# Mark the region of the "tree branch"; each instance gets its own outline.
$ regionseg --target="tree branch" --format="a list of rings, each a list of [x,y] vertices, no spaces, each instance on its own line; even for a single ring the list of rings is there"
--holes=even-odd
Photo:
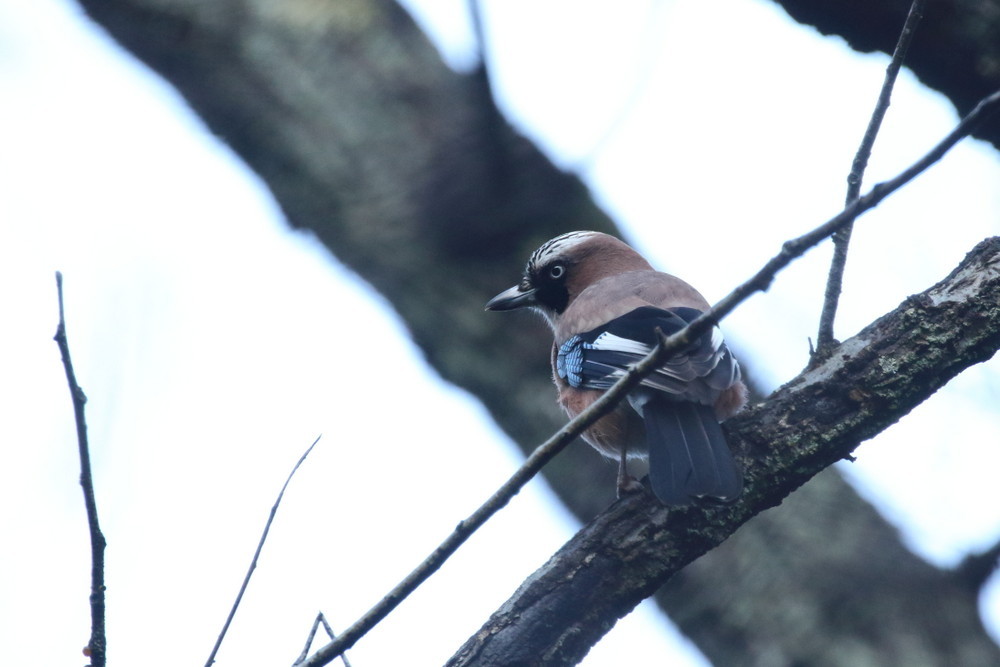
[[[913,0],[910,9],[889,63],[878,99],[859,147],[854,157],[848,179],[848,186],[845,205],[849,204],[860,196],[864,173],[879,129],[890,104],[892,90],[917,26],[923,15],[923,10],[926,0]],[[821,355],[834,343],[834,322],[840,296],[853,224],[851,221],[833,235],[834,249],[821,315],[815,353]]]
[[[92,667],[104,667],[106,663],[106,653],[104,559],[106,542],[99,525],[90,459],[85,413],[86,396],[77,381],[71,359],[66,331],[63,295],[63,280],[61,272],[56,271],[56,276],[59,318],[57,329],[54,339],[59,347],[73,404],[81,468],[80,484],[83,490],[90,534],[92,563],[90,604],[91,608],[91,637],[85,652],[91,659]]]
[[[298,667],[306,661],[317,630],[321,623],[330,640],[336,639],[336,635],[327,621],[323,613],[319,612],[313,623],[302,651],[291,667]],[[342,662],[345,667],[352,667],[345,653],[340,656]]]
[[[575,664],[617,621],[687,564],[719,544],[754,515],[778,504],[796,488],[910,411],[965,368],[990,358],[1000,346],[1000,236],[980,243],[947,278],[922,294],[912,297],[843,344],[836,355],[794,379],[761,404],[727,423],[727,433],[734,447],[745,452],[747,487],[742,501],[733,505],[666,509],[648,493],[626,497],[593,520],[531,577],[449,661],[449,667],[478,665]],[[982,665],[996,660],[1000,654],[995,648]]]
[[[319,441],[321,436],[318,436],[299,458],[288,475],[272,506],[254,554],[243,581],[228,615],[206,662],[206,667],[211,667],[215,661],[215,657],[226,635],[243,597],[253,573],[256,569],[259,558],[284,494],[294,475]]]

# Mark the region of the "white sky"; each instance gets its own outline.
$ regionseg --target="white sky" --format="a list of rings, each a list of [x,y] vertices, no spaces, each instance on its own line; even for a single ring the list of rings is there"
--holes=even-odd
[[[261,183],[209,134],[169,87],[131,60],[61,0],[0,1],[0,308],[6,317],[0,352],[0,441],[7,443],[0,526],[9,544],[0,583],[0,632],[9,664],[77,664],[88,636],[88,548],[69,400],[55,343],[55,269],[65,272],[69,339],[85,392],[102,524],[108,539],[108,615],[111,664],[203,664],[239,585],[273,499],[294,461],[319,432],[324,438],[292,483],[254,579],[219,657],[219,665],[291,664],[317,609],[341,630],[384,594],[516,467],[520,455],[469,396],[441,383],[426,366],[387,305],[306,236],[289,234]],[[833,215],[843,199],[846,172],[881,81],[886,58],[852,54],[841,43],[792,24],[772,4],[749,1],[636,3],[606,11],[600,2],[486,2],[490,60],[501,105],[509,117],[564,167],[579,171],[635,243],[654,260],[717,299],[761,265],[784,242]],[[1000,538],[995,472],[1000,468],[1000,383],[995,362],[970,370],[877,440],[860,447],[858,463],[845,468],[920,553],[943,565]],[[968,142],[857,226],[838,333],[845,336],[941,277],[980,239],[1000,232],[1000,163],[994,150]],[[354,665],[439,664],[575,529],[542,482],[535,482],[419,592],[351,652]],[[802,368],[815,327],[829,250],[815,251],[724,324],[769,384],[778,386]],[[948,104],[904,75],[875,152],[868,183],[892,175],[946,133],[956,120]],[[617,626],[583,664],[701,664],[664,631],[668,624],[644,607]],[[471,43],[462,0],[419,2],[450,63],[467,64]],[[382,380],[364,373],[376,357],[359,354],[357,330],[398,381],[426,399],[403,415],[374,400]],[[991,629],[1000,628],[1000,598],[994,590],[985,602]],[[392,504],[371,506],[389,488]],[[514,265],[497,290],[519,274]]]

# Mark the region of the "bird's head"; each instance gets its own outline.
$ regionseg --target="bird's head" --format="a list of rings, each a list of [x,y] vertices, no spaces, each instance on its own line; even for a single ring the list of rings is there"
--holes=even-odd
[[[590,231],[574,231],[549,240],[531,254],[519,283],[499,294],[486,304],[486,310],[501,311],[531,307],[541,312],[552,325],[580,292],[599,280],[628,271],[652,268],[638,253],[619,239],[603,233]]]

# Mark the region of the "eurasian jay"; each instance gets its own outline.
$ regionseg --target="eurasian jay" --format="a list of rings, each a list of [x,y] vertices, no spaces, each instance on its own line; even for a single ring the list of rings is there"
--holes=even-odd
[[[657,342],[657,328],[666,335],[677,332],[710,306],[692,286],[671,275],[657,271],[631,247],[608,234],[576,230],[543,243],[529,258],[521,282],[487,302],[486,310],[499,311],[530,307],[543,314],[553,331],[552,367],[559,403],[571,418],[585,409],[633,365],[650,352]],[[733,502],[742,492],[742,478],[718,422],[736,413],[746,403],[747,391],[738,365],[716,326],[667,360],[610,413],[582,433],[585,440],[604,456],[619,460],[618,489],[625,490],[636,484],[626,473],[627,458],[648,458],[650,485],[661,502],[668,505],[687,505],[700,497]]]

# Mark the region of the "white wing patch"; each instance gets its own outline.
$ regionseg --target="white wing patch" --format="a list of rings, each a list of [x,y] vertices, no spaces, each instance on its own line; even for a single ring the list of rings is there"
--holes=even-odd
[[[602,350],[612,350],[644,356],[650,352],[652,348],[645,344],[634,340],[617,336],[608,332],[604,332],[597,337],[590,345],[593,349]]]
[[[724,344],[724,336],[719,326],[713,326],[711,330],[711,348],[714,352],[720,350]]]

